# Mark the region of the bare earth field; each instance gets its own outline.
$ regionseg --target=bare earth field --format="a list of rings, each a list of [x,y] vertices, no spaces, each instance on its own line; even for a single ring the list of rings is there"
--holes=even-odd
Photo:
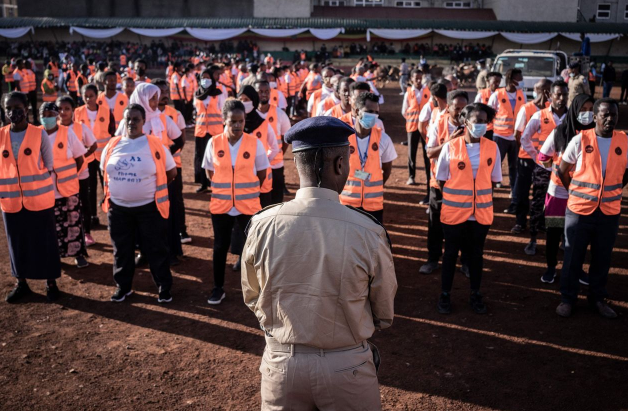
[[[588,309],[584,297],[572,319],[558,318],[553,311],[559,302],[558,282],[548,285],[539,282],[545,266],[544,237],[540,238],[538,255],[529,258],[523,251],[528,236],[509,234],[515,218],[501,213],[509,203],[507,189],[496,190],[496,217],[486,244],[483,290],[490,314],[476,316],[468,305],[468,280],[459,272],[454,285],[452,314],[446,317],[435,312],[440,288],[440,270],[428,276],[418,274],[418,268],[426,260],[427,208],[417,205],[425,193],[425,181],[413,187],[406,186],[406,147],[398,144],[405,139],[404,123],[399,113],[401,102],[397,86],[383,89],[387,101],[380,113],[399,153],[385,195],[385,224],[391,235],[399,288],[396,300],[396,317],[392,328],[376,333],[372,340],[382,352],[383,363],[379,373],[383,409],[418,410],[628,410],[626,383],[628,371],[628,203],[624,202],[608,288],[619,319],[607,321]],[[259,410],[260,359],[265,343],[254,316],[242,302],[239,275],[227,267],[226,300],[216,308],[206,303],[212,284],[212,228],[208,209],[209,195],[194,193],[192,160],[194,137],[189,131],[184,152],[184,184],[188,229],[194,241],[184,246],[184,263],[174,268],[173,303],[158,305],[156,290],[147,268],[137,270],[134,295],[120,305],[108,301],[115,288],[112,277],[112,250],[105,226],[93,232],[98,244],[89,249],[90,267],[78,271],[71,260],[65,260],[60,286],[64,296],[54,305],[45,302],[44,282],[30,282],[36,294],[17,306],[0,301],[0,410]],[[3,294],[13,286],[5,237],[0,235],[0,289]],[[289,153],[285,174],[291,193],[298,189],[296,171]]]

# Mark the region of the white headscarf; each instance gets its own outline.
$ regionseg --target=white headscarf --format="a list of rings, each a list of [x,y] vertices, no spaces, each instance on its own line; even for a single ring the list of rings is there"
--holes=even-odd
[[[129,104],[138,104],[142,106],[146,113],[146,119],[143,130],[146,135],[154,135],[152,136],[162,137],[162,132],[166,132],[160,117],[161,112],[158,109],[152,110],[149,104],[149,100],[157,94],[159,99],[160,91],[159,87],[149,83],[142,83],[137,85],[129,100]],[[125,123],[123,131],[126,136],[126,125]]]

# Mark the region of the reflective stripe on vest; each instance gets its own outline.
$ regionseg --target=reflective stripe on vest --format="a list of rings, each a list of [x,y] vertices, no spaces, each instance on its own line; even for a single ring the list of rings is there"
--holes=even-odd
[[[114,107],[109,107],[109,105],[105,92],[101,92],[98,97],[97,101],[99,105],[104,105],[111,111],[113,111],[114,118],[116,123],[116,128],[123,118],[124,111],[128,105],[128,98],[125,93],[117,92]]]
[[[79,190],[79,185],[77,168],[75,159],[71,156],[68,156],[68,127],[59,124],[54,143],[52,144],[54,165],[54,171],[56,175],[56,180],[57,190],[62,197],[69,197],[78,194]]]
[[[540,110],[534,103],[535,102],[528,102],[521,108],[525,110],[526,120],[525,124],[527,125],[534,114]],[[531,159],[530,155],[522,148],[521,146],[518,155],[518,157],[524,159]]]
[[[269,148],[268,137],[268,116],[267,119],[254,131],[250,134],[260,140],[263,146],[266,153],[268,153]],[[267,170],[267,175],[260,189],[260,193],[269,193],[272,189],[272,169],[269,167]]]
[[[195,102],[196,114],[195,137],[204,137],[208,134],[211,136],[215,136],[221,134],[224,128],[221,110],[218,106],[218,96],[209,96],[209,102],[206,107],[203,101],[196,99]]]
[[[515,99],[516,103],[513,111],[508,94],[505,88],[501,88],[497,90],[498,109],[494,121],[494,132],[499,135],[504,136],[510,136],[514,135],[515,119],[515,113],[518,113],[520,108],[524,103],[524,98],[522,90],[517,90]]]
[[[450,136],[449,133],[449,119],[450,117],[447,111],[444,111],[439,117],[437,123],[433,126],[437,127],[438,145],[441,145],[449,141]],[[436,178],[436,171],[437,162],[438,158],[434,158],[430,160],[430,187],[440,190],[440,186]],[[433,116],[437,115],[435,110],[433,112]]]
[[[97,148],[94,154],[96,159],[100,160],[103,149],[108,144],[111,139],[111,135],[109,134],[110,112],[107,105],[101,103],[98,108],[96,119],[92,128],[87,111],[87,106],[85,105],[76,109],[74,113],[75,121],[85,125],[91,129],[96,139],[97,144]]]
[[[277,106],[270,105],[267,115],[266,119],[272,127],[276,137],[279,150],[278,154],[276,155],[270,163],[272,167],[273,166],[281,164],[284,160],[283,151],[283,140],[281,136],[278,131],[278,123]]]

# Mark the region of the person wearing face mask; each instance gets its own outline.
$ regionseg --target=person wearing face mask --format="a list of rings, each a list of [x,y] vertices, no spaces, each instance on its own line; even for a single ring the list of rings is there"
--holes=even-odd
[[[523,91],[523,77],[521,69],[509,69],[506,74],[505,79],[506,87],[498,89],[491,97],[488,105],[497,111],[494,120],[494,140],[497,144],[500,150],[502,164],[507,157],[508,163],[510,192],[511,196],[515,196],[514,188],[516,183],[517,173],[517,155],[519,148],[516,140],[514,136],[515,132],[515,116],[526,102],[526,97]],[[496,186],[501,188],[501,183]]]
[[[570,317],[578,298],[581,274],[588,246],[591,245],[591,262],[589,270],[588,304],[606,318],[616,318],[617,314],[605,301],[608,295],[606,287],[614,245],[617,236],[621,211],[622,190],[628,182],[628,138],[624,132],[616,131],[619,111],[618,103],[612,99],[604,98],[596,101],[593,107],[593,119],[595,127],[574,136],[568,144],[562,157],[558,173],[564,187],[568,187],[569,195],[565,217],[565,252],[560,286],[561,302],[555,311],[559,316]]]
[[[105,91],[100,93],[98,96],[98,104],[104,106],[113,113],[116,127],[118,127],[122,119],[124,110],[128,104],[129,100],[125,94],[117,90],[117,73],[113,71],[107,71],[104,76],[105,87]]]
[[[485,78],[484,82],[487,86],[479,90],[474,101],[475,103],[479,103],[488,104],[489,101],[492,94],[498,89],[503,77],[501,73],[497,72],[489,72],[485,74]],[[493,140],[493,123],[490,123],[487,128],[487,132],[484,137],[488,138]]]
[[[333,69],[329,67],[325,67],[322,71],[322,86],[310,93],[310,87],[314,87],[314,81],[312,78],[306,82],[308,93],[307,111],[310,117],[316,116],[316,111],[321,101],[326,99],[329,96],[333,94],[334,90],[331,84],[331,79],[334,77],[335,73]],[[312,83],[312,85],[307,85],[308,83]]]
[[[355,114],[353,108],[355,104],[357,97],[361,95],[369,92],[370,87],[367,83],[363,82],[353,82],[349,88],[349,103],[351,108],[350,111],[342,115],[339,119],[350,125],[354,122]],[[375,121],[375,126],[379,128],[383,131],[385,131],[385,127],[382,121],[378,116]]]
[[[547,269],[540,280],[544,283],[552,284],[556,276],[557,256],[559,250],[561,238],[564,232],[565,220],[565,214],[569,193],[564,187],[558,175],[558,171],[565,148],[571,139],[583,131],[595,127],[593,120],[593,110],[594,99],[587,94],[580,94],[574,98],[566,116],[562,123],[550,133],[540,149],[537,159],[546,167],[552,167],[551,176],[545,200],[546,252]],[[586,278],[581,278],[580,282],[588,283]]]
[[[517,180],[515,184],[514,191],[508,208],[504,210],[504,214],[516,214],[516,225],[510,230],[514,234],[520,234],[527,226],[527,217],[530,208],[529,197],[529,192],[532,185],[532,176],[535,166],[535,162],[523,148],[519,148],[517,163]],[[549,107],[551,81],[547,79],[541,79],[535,84],[533,93],[534,100],[525,104],[520,108],[515,125],[515,138],[517,142],[521,142],[521,136],[532,116],[539,111]]]
[[[446,103],[438,105],[447,108],[438,118],[433,127],[430,128],[426,150],[431,162],[431,177],[429,183],[429,208],[427,241],[428,261],[420,267],[419,272],[423,274],[430,274],[438,268],[438,263],[442,255],[443,243],[443,231],[440,219],[442,198],[441,188],[436,178],[436,163],[442,149],[447,142],[464,134],[463,120],[460,115],[462,111],[468,104],[468,94],[463,91],[453,91],[448,93]],[[468,258],[464,249],[461,260],[461,271],[469,278]]]
[[[170,151],[166,149],[161,138],[145,134],[146,111],[142,105],[130,103],[124,113],[123,122],[125,129],[123,135],[112,138],[104,150],[100,162],[106,183],[104,200],[102,205],[103,211],[107,213],[114,260],[113,275],[117,288],[111,298],[112,302],[121,302],[133,293],[132,284],[136,265],[134,255],[136,243],[139,243],[142,255],[147,259],[153,279],[158,288],[158,303],[167,303],[171,301],[172,276],[169,264],[168,233],[169,202],[167,185],[176,177],[176,165]]]
[[[480,287],[482,278],[484,245],[490,226],[493,221],[493,185],[501,180],[501,165],[499,159],[500,154],[496,143],[483,137],[488,125],[493,119],[495,112],[491,107],[480,103],[475,103],[464,108],[460,115],[465,127],[464,136],[449,141],[442,147],[437,164],[436,178],[443,194],[441,212],[441,221],[445,242],[445,250],[443,255],[442,280],[442,291],[437,306],[438,313],[451,314],[451,294],[457,258],[460,251],[469,256],[469,272],[471,293],[470,304],[473,311],[479,315],[488,312],[480,293]]]
[[[223,108],[224,132],[213,137],[208,144],[203,161],[203,166],[212,185],[212,194],[209,206],[214,234],[213,267],[214,287],[207,303],[217,306],[226,296],[224,289],[226,258],[231,243],[232,231],[237,221],[238,235],[245,239],[244,230],[252,215],[261,210],[260,198],[260,188],[264,182],[270,165],[266,151],[260,139],[245,132],[246,118],[245,107],[242,101],[230,99],[225,102]]]
[[[382,129],[376,126],[379,112],[379,97],[369,92],[357,95],[354,104],[350,126],[357,132],[349,137],[350,147],[350,173],[346,184],[340,195],[340,200],[342,204],[355,207],[370,214],[383,224],[384,202],[384,186],[391,173],[393,160],[398,157],[391,139]]]
[[[569,64],[569,76],[568,85],[569,91],[568,106],[570,106],[572,102],[576,95],[583,94],[591,94],[588,79],[581,72],[581,65],[580,61],[575,61]]]
[[[538,153],[548,135],[563,122],[567,112],[568,87],[565,82],[559,80],[551,84],[550,106],[534,114],[530,119],[521,137],[521,147],[535,163],[532,175],[532,186],[533,194],[530,206],[530,240],[524,250],[527,255],[536,255],[536,238],[539,230],[545,230],[543,210],[552,168],[544,166],[538,159]],[[528,192],[520,192],[522,196],[528,197]]]
[[[42,98],[43,102],[52,102],[56,101],[58,93],[58,86],[54,82],[54,76],[50,70],[46,70],[44,73],[44,78],[41,84]]]
[[[47,280],[46,292],[49,302],[59,298],[59,290],[55,280],[61,276],[59,250],[55,225],[54,207],[55,203],[54,186],[51,175],[54,169],[53,151],[46,133],[43,129],[29,124],[27,120],[28,99],[24,93],[12,92],[4,96],[4,107],[11,124],[0,129],[0,178],[3,183],[0,200],[11,265],[11,274],[18,280],[15,286],[6,297],[6,302],[15,303],[32,293],[27,283],[27,279]]]
[[[77,268],[83,268],[89,265],[85,258],[87,254],[83,226],[82,208],[79,196],[79,171],[83,169],[84,157],[87,151],[82,143],[77,137],[72,128],[58,124],[59,110],[58,106],[54,102],[43,103],[40,109],[40,116],[41,122],[48,136],[53,152],[53,159],[54,167],[52,175],[55,199],[55,208],[56,229],[60,258],[74,257]]]
[[[216,66],[212,66],[201,73],[200,86],[196,93],[195,97],[196,121],[194,134],[195,136],[195,150],[194,163],[195,175],[194,182],[201,185],[195,192],[200,193],[207,191],[209,183],[203,168],[202,163],[205,153],[207,145],[211,138],[222,133],[223,129],[222,108],[226,100],[225,96],[220,89],[216,87],[213,79],[217,72]]]
[[[423,72],[418,69],[412,69],[410,76],[411,87],[405,92],[401,113],[405,119],[408,147],[408,171],[409,177],[406,185],[415,185],[415,175],[417,166],[416,159],[419,143],[423,145],[423,157],[425,168],[426,182],[430,181],[430,170],[428,165],[429,161],[427,156],[426,147],[426,138],[422,136],[419,130],[419,115],[424,106],[430,102],[430,92],[428,87],[422,85]],[[423,202],[427,203],[429,197],[429,192]]]

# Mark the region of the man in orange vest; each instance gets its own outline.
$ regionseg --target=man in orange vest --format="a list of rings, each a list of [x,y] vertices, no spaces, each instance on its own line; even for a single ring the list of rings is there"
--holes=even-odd
[[[533,196],[530,208],[530,241],[525,248],[526,255],[536,255],[536,239],[539,229],[545,231],[544,216],[544,206],[551,173],[551,167],[546,167],[537,160],[540,149],[551,132],[562,123],[567,113],[568,86],[564,81],[559,80],[551,84],[550,106],[533,114],[528,123],[521,137],[521,147],[535,164],[532,175]],[[521,191],[517,194],[524,197],[529,197],[529,188],[526,192]]]
[[[319,63],[314,63],[310,65],[310,69],[308,74],[304,79],[302,84],[300,88],[299,97],[302,99],[309,99],[314,92],[322,88],[323,82],[321,75],[321,69]]]
[[[170,97],[173,102],[175,108],[182,113],[185,114],[185,102],[183,90],[181,88],[181,81],[183,73],[183,67],[181,62],[178,61],[173,64],[173,74],[169,77],[170,87]]]
[[[499,87],[503,77],[500,72],[490,72],[486,74],[486,82],[488,86],[478,91],[475,98],[474,102],[479,103],[488,104],[491,96]],[[488,125],[487,132],[485,135],[486,138],[493,140],[493,125],[492,123]]]
[[[78,95],[79,91],[77,87],[77,80],[79,72],[78,69],[78,65],[70,63],[69,67],[66,73],[67,75],[65,81],[65,85],[67,90],[69,94],[75,101],[78,105],[79,100],[78,99]]]
[[[321,101],[325,100],[327,98],[331,95],[333,95],[334,89],[332,86],[331,81],[335,74],[335,71],[329,67],[325,67],[321,72],[322,85],[323,86],[312,92],[309,92],[311,86],[307,86],[309,95],[308,99],[307,108],[307,112],[309,113],[310,117],[317,116],[317,111]],[[310,81],[313,85],[314,79],[311,79]]]
[[[338,82],[336,89],[336,93],[340,99],[340,103],[335,105],[330,109],[323,113],[322,115],[327,116],[331,116],[340,119],[344,115],[351,112],[351,104],[350,99],[351,95],[350,86],[355,82],[352,78],[348,77],[342,77]]]
[[[36,76],[32,69],[32,62],[29,60],[25,60],[24,65],[24,69],[25,75],[27,79],[28,90],[21,90],[26,93],[31,107],[33,111],[34,118],[33,125],[40,125],[39,116],[35,115],[37,112],[37,85]]]
[[[391,139],[382,129],[376,126],[379,113],[379,96],[369,92],[365,92],[357,96],[353,108],[353,117],[350,125],[356,130],[356,134],[349,137],[350,147],[350,169],[348,179],[340,196],[341,203],[355,207],[370,214],[383,224],[384,186],[391,173],[393,160],[398,157]]]
[[[517,173],[517,161],[518,146],[514,136],[515,132],[515,117],[519,110],[526,102],[526,97],[522,90],[524,84],[522,71],[519,69],[509,69],[506,74],[505,79],[506,86],[497,90],[491,97],[489,101],[489,106],[493,107],[497,112],[494,120],[494,140],[500,149],[502,163],[507,158],[508,159],[510,190],[513,197]],[[501,188],[501,183],[496,186]]]
[[[329,88],[333,91],[324,98],[323,98],[319,101],[317,106],[314,107],[312,112],[314,116],[323,116],[325,113],[336,105],[341,103],[341,98],[338,92],[338,85],[340,81],[343,77],[341,74],[334,74],[329,81]]]
[[[128,105],[128,98],[125,94],[117,90],[117,77],[115,72],[107,71],[105,74],[105,92],[99,93],[98,100],[98,105],[106,105],[113,114],[115,119],[116,127],[118,126],[124,115],[124,111]]]
[[[578,299],[580,277],[588,248],[591,243],[591,263],[589,271],[588,303],[606,318],[616,318],[617,314],[605,301],[607,294],[606,285],[614,246],[619,227],[621,208],[622,191],[628,182],[628,139],[625,133],[614,130],[617,124],[619,108],[616,100],[605,98],[596,101],[593,108],[595,128],[583,132],[572,139],[565,150],[559,169],[559,176],[564,186],[569,188],[569,196],[565,218],[565,250],[560,289],[562,301],[555,311],[560,316],[569,318]]]

